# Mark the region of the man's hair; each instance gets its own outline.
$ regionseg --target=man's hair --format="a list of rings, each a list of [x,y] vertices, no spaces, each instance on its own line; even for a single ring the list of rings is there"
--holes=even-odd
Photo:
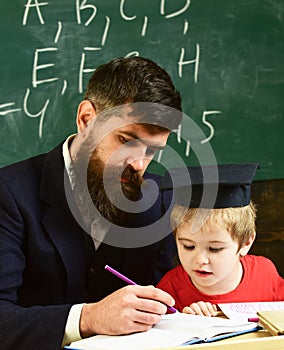
[[[87,86],[84,98],[92,103],[96,108],[98,113],[125,104],[134,104],[135,108],[134,114],[141,113],[145,116],[153,115],[153,119],[157,125],[165,119],[170,119],[166,121],[167,128],[171,130],[178,127],[182,117],[182,113],[177,113],[182,111],[180,94],[175,88],[171,78],[165,70],[149,59],[140,57],[129,57],[127,58],[118,58],[111,61],[98,67],[93,74]],[[178,111],[173,114],[173,110],[164,108],[161,106],[167,106]],[[147,102],[140,105],[136,102]]]
[[[240,249],[254,234],[255,230],[256,208],[251,200],[248,206],[240,207],[215,209],[193,208],[186,208],[182,206],[175,205],[171,213],[171,223],[173,228],[174,234],[176,234],[176,230],[180,224],[188,224],[190,225],[196,220],[206,217],[206,220],[203,226],[214,224],[223,225],[231,235],[231,238],[238,243]]]

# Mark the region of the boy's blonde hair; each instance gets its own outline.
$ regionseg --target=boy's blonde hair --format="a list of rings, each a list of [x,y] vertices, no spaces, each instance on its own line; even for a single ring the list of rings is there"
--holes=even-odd
[[[196,224],[195,220],[199,221],[204,220],[203,227],[207,225],[217,223],[223,225],[230,234],[232,239],[238,242],[240,248],[254,235],[255,231],[256,207],[251,200],[248,206],[240,207],[215,209],[195,208],[188,208],[177,205],[174,206],[171,213],[171,224],[173,228],[174,235],[176,235],[176,230],[179,225],[186,223],[190,224],[194,223]]]

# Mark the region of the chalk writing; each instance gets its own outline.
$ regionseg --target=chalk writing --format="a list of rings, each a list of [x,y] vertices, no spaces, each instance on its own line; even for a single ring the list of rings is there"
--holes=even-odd
[[[48,5],[48,2],[42,2],[40,3],[36,0],[32,4],[32,0],[28,0],[27,4],[25,5],[25,9],[22,23],[24,27],[27,23],[27,19],[29,14],[30,9],[35,7],[37,12],[38,17],[41,24],[44,24],[45,22],[41,13],[40,6],[44,6]]]
[[[95,5],[91,4],[85,4],[88,2],[85,0],[83,0],[81,4],[80,5],[80,0],[76,0],[76,12],[78,25],[82,23],[81,18],[81,12],[87,9],[92,9],[91,14],[87,21],[85,22],[85,26],[87,26],[92,22],[95,17],[97,13],[97,8]]]
[[[73,37],[69,32],[71,17],[67,24],[63,21],[59,10],[55,23],[50,21],[48,10],[52,8],[52,13],[56,13],[57,2],[51,1],[27,0],[24,9],[21,21],[22,26],[28,30],[33,27],[37,21],[47,33],[44,42],[40,40],[40,45],[34,48],[31,77],[31,81],[26,83],[34,89],[25,88],[22,106],[16,108],[16,102],[3,102],[0,106],[0,115],[5,116],[22,111],[28,118],[38,119],[38,135],[40,139],[44,137],[44,126],[51,99],[58,101],[58,97],[64,97],[70,89],[69,77],[63,77],[57,66],[60,62],[62,57],[67,57],[74,53],[65,51],[65,43],[71,43],[76,46],[76,54],[78,58],[72,71],[77,73],[77,92],[80,96],[84,91],[85,80],[96,68],[96,64],[101,54],[105,54],[109,48],[109,42],[116,33],[113,24],[114,11],[117,11],[121,21],[124,25],[125,31],[122,36],[129,30],[137,30],[136,34],[143,40],[143,45],[148,43],[160,45],[160,40],[158,35],[160,28],[152,23],[157,14],[149,12],[141,13],[131,1],[119,0],[119,6],[106,14],[100,15],[100,4],[85,0],[73,0],[73,19],[71,25],[77,27],[74,33],[78,32],[78,36]],[[180,45],[176,51],[178,56],[175,64],[172,68],[176,71],[178,78],[182,80],[193,80],[194,84],[198,84],[200,66],[201,48],[199,43],[191,43],[189,48],[186,38],[189,34],[190,23],[188,14],[191,4],[190,0],[182,0],[179,4],[164,0],[160,0],[160,7],[156,9],[165,25],[171,21],[180,19],[180,26],[175,26],[177,37],[184,36],[186,45]],[[208,121],[208,116],[221,113],[219,110],[205,110],[202,115],[200,122],[209,129],[209,134],[201,143],[209,142],[214,136],[215,130],[212,123]],[[140,56],[140,50],[143,51],[142,47],[132,45],[128,51],[124,50],[123,57]],[[50,96],[45,95],[40,102],[30,99],[31,95],[41,94],[42,85],[50,87]],[[173,132],[176,136],[178,144],[182,142],[182,124]],[[188,157],[190,153],[190,140],[186,139],[185,156]],[[90,30],[90,36],[85,39],[86,30]],[[158,159],[162,159],[163,151],[158,153]],[[94,27],[96,35],[93,37]],[[193,70],[187,69],[191,65]],[[138,18],[140,23],[137,28]],[[82,38],[82,46],[79,45]],[[74,82],[71,86],[74,90]],[[59,89],[55,88],[57,83]],[[82,28],[86,28],[83,33]],[[52,36],[48,38],[52,31]]]
[[[5,116],[7,114],[8,114],[12,113],[17,112],[22,110],[19,108],[9,108],[3,111],[1,109],[4,108],[2,109],[13,106],[16,104],[13,102],[9,102],[11,103],[5,103],[0,105],[0,111],[0,115]]]
[[[110,22],[110,17],[106,16],[105,19],[106,21],[104,30],[101,42],[101,45],[104,46],[106,42],[108,33],[109,32]]]
[[[202,140],[201,143],[203,144],[210,141],[214,135],[214,128],[211,123],[209,123],[206,119],[206,118],[208,115],[219,114],[222,112],[220,111],[204,111],[202,117],[202,121],[207,127],[208,125],[209,131],[210,129],[210,134],[207,138]]]
[[[187,20],[184,20],[183,35],[186,35],[188,32],[189,28],[189,24]]]
[[[181,48],[181,52],[180,57],[178,64],[179,69],[178,71],[181,78],[183,77],[183,66],[191,64],[195,64],[194,75],[194,82],[197,83],[198,79],[199,62],[200,58],[200,49],[199,44],[196,44],[196,55],[194,59],[189,60],[185,61],[184,59],[185,53],[185,48]]]
[[[120,14],[123,19],[127,21],[131,21],[135,19],[136,19],[137,16],[136,15],[130,16],[126,15],[124,9],[124,4],[126,0],[121,0],[120,3],[120,8],[119,6],[120,12]]]
[[[76,110],[91,75],[98,66],[117,57],[141,56],[150,58],[169,73],[177,89],[181,94],[184,117],[180,127],[170,135],[169,144],[187,164],[195,164],[200,153],[208,154],[207,149],[212,145],[218,162],[250,162],[256,160],[262,164],[258,178],[283,178],[284,165],[278,163],[281,158],[284,102],[282,97],[284,85],[283,61],[284,43],[280,34],[284,32],[284,22],[279,19],[283,9],[277,0],[262,2],[256,0],[246,1],[223,0],[219,1],[201,0],[19,0],[15,1],[0,1],[1,30],[0,99],[0,127],[1,147],[0,166],[47,151],[76,130]],[[168,148],[158,155],[162,161],[176,166],[178,162]],[[194,121],[201,132],[191,127],[187,119]],[[204,163],[211,164],[211,159],[204,157]],[[265,152],[260,152],[265,139]],[[150,169],[155,172],[158,165]]]
[[[62,97],[64,95],[67,88],[67,84],[68,85],[66,80],[63,80],[63,86],[61,92]]]
[[[86,56],[86,53],[83,52],[81,57],[81,61],[79,71],[79,81],[78,85],[79,87],[79,91],[77,92],[82,93],[83,91],[83,74],[86,73],[90,73],[94,72],[95,68],[84,68]],[[102,49],[98,47],[85,47],[84,50],[87,51],[99,51]]]
[[[167,18],[170,18],[181,15],[183,13],[189,8],[190,4],[190,0],[186,0],[185,3],[185,5],[181,8],[172,13],[165,15],[165,7],[166,1],[167,0],[161,0],[160,7],[160,11],[163,16],[164,14],[166,19]]]
[[[215,130],[212,124],[208,122],[206,118],[210,115],[214,115],[222,113],[221,111],[217,111],[213,110],[214,111],[203,111],[202,118],[202,122],[208,127],[210,132],[209,136],[199,142],[202,144],[204,144],[208,142],[213,138]],[[181,123],[176,130],[175,128],[172,132],[176,137],[177,142],[180,144],[184,141],[185,141],[185,157],[189,157],[191,148],[191,142],[189,138],[185,140],[182,134],[183,134],[183,127]],[[161,162],[163,154],[164,154],[164,150],[160,150],[159,153],[156,157],[159,163],[160,162]],[[186,129],[184,134],[186,134],[187,130]]]
[[[54,43],[58,43],[62,29],[62,22],[59,21],[58,24],[58,29],[56,33],[55,40],[54,38]]]
[[[54,63],[38,64],[39,59],[39,55],[41,52],[56,51],[57,51],[57,48],[51,47],[50,48],[36,49],[34,57],[33,69],[32,74],[32,83],[33,87],[36,87],[41,84],[51,82],[59,79],[60,78],[56,77],[45,79],[39,80],[37,77],[37,72],[40,70],[50,67],[54,66]]]
[[[30,89],[27,89],[24,99],[24,111],[27,116],[31,118],[40,118],[39,127],[39,138],[42,138],[42,134],[44,117],[46,113],[47,108],[50,101],[51,100],[47,99],[42,109],[37,113],[33,114],[30,111],[29,113],[28,105],[28,101],[30,93]]]
[[[148,17],[146,16],[145,15],[144,20],[143,26],[142,28],[141,35],[144,36],[146,35],[146,31],[148,23]]]

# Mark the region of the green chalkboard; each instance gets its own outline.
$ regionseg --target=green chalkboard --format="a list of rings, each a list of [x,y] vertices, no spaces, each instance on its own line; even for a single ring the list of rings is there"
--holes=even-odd
[[[75,119],[77,105],[82,98],[84,88],[93,70],[99,65],[115,57],[139,55],[151,58],[168,71],[182,95],[185,120],[179,129],[171,135],[169,143],[171,149],[176,150],[186,164],[193,164],[198,161],[199,154],[210,145],[218,162],[240,162],[249,161],[261,163],[258,179],[284,178],[284,162],[282,156],[284,149],[284,0],[278,0],[133,0],[14,0],[0,2],[0,30],[1,36],[0,75],[0,167],[49,150],[76,130]],[[166,151],[158,156],[160,160],[166,159],[170,166],[175,166],[175,157]],[[193,121],[204,136],[197,135],[189,121]]]

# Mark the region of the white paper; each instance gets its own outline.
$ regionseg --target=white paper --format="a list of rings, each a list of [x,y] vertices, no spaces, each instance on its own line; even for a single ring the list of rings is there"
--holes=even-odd
[[[213,335],[226,332],[240,331],[252,328],[252,324],[247,322],[245,324],[227,319],[216,317],[211,317],[191,315],[180,313],[176,313],[174,314],[164,315],[159,323],[147,332],[137,333],[129,335],[117,336],[107,336],[99,335],[78,341],[71,344],[71,346],[77,349],[100,350],[112,350],[116,349],[123,350],[139,350],[161,348],[181,345],[191,339],[198,338],[204,339]]]
[[[235,320],[239,320],[245,322],[250,318],[257,318],[257,311],[276,310],[284,310],[284,301],[277,302],[260,302],[238,303],[228,303],[218,304],[223,313],[230,319]]]

